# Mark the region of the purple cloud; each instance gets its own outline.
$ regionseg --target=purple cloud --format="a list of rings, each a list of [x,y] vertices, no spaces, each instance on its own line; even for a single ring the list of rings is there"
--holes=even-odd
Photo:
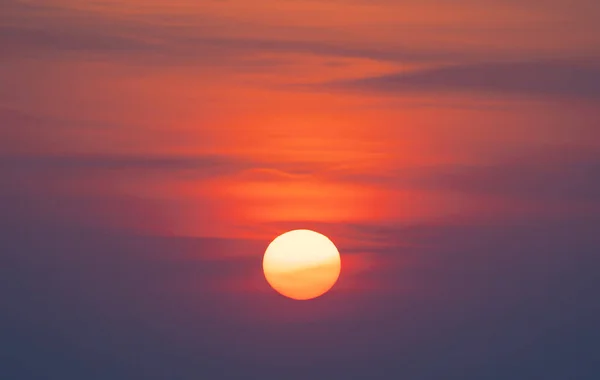
[[[397,95],[416,93],[484,93],[500,95],[518,95],[538,97],[555,97],[600,99],[600,63],[593,60],[569,61],[549,60],[547,61],[512,62],[500,62],[453,65],[418,71],[402,72],[373,77],[334,82],[322,86],[326,89]]]

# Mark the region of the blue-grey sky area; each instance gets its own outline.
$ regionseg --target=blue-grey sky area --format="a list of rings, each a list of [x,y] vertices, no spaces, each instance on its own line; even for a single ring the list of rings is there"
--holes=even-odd
[[[153,238],[36,223],[18,216],[2,226],[4,282],[1,293],[7,307],[2,312],[3,339],[2,350],[4,375],[11,379],[56,378],[128,379],[135,378],[306,378],[407,378],[414,379],[453,378],[492,379],[545,377],[593,379],[597,373],[598,311],[598,238],[595,226],[600,220],[570,220],[514,226],[418,226],[369,232],[386,242],[405,241],[403,246],[390,245],[377,253],[393,263],[399,255],[406,264],[401,271],[396,265],[360,275],[361,288],[370,283],[385,284],[384,289],[356,291],[349,288],[308,303],[289,301],[264,290],[252,259],[224,260],[202,258],[205,250],[231,255],[262,247],[255,242],[201,238]],[[250,276],[244,286],[222,287],[224,277],[239,279]],[[26,207],[13,198],[14,209]],[[364,226],[352,226],[364,233]]]
[[[600,52],[599,1],[312,0],[99,0],[0,0],[0,379],[21,380],[241,379],[564,380],[600,379]],[[294,301],[277,294],[264,279],[261,260],[269,242],[284,231],[310,228],[329,236],[341,253],[341,277],[329,292],[311,301]]]

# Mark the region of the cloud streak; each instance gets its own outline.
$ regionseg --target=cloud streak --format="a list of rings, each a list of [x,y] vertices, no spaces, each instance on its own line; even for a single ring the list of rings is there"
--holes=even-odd
[[[110,29],[101,25],[93,26],[45,26],[0,25],[0,42],[13,57],[27,55],[34,53],[55,54],[70,52],[83,54],[88,53],[108,54],[121,53],[131,58],[143,58],[176,63],[191,62],[210,64],[229,62],[233,63],[242,58],[250,58],[266,54],[306,54],[328,57],[351,58],[396,62],[432,62],[470,56],[457,51],[431,50],[408,47],[403,48],[383,49],[354,46],[350,44],[326,42],[297,39],[209,37],[197,34],[193,31],[181,32],[173,28],[156,25],[151,30],[138,25],[139,30],[135,33],[126,33],[118,28]],[[236,64],[246,66],[253,63],[245,60]],[[145,39],[146,35],[157,35],[156,39]],[[266,64],[273,64],[273,60],[266,60]]]
[[[127,14],[121,15],[82,9],[56,6],[46,6],[8,1],[6,8],[11,10],[11,18],[0,19],[0,42],[8,53],[2,59],[40,54],[45,55],[71,53],[84,55],[94,53],[115,59],[124,54],[130,59],[143,59],[146,65],[149,59],[155,62],[177,64],[190,63],[210,65],[227,63],[231,65],[250,65],[249,58],[267,54],[306,54],[328,57],[363,59],[390,62],[440,62],[475,59],[481,54],[456,46],[452,48],[425,47],[406,41],[393,46],[373,46],[355,41],[341,41],[330,38],[308,38],[301,33],[276,25],[267,26],[271,33],[247,33],[227,34],[220,31],[233,28],[230,20],[216,16],[212,17],[195,9],[192,23],[185,14],[174,15],[166,21],[156,14],[142,21]],[[271,66],[274,61],[267,61]]]
[[[581,147],[560,147],[529,154],[512,160],[506,160],[488,164],[453,164],[423,167],[421,166],[398,169],[384,173],[356,173],[330,172],[332,177],[352,183],[360,183],[396,189],[414,189],[446,193],[451,192],[473,196],[492,196],[515,200],[515,199],[550,202],[555,201],[600,201],[600,157],[593,148]]]
[[[471,197],[491,197],[512,202],[529,201],[554,207],[563,202],[571,202],[593,204],[600,202],[600,158],[591,147],[561,147],[533,153],[510,160],[505,160],[487,164],[452,164],[432,166],[414,166],[383,172],[356,172],[320,165],[297,162],[279,163],[225,155],[169,156],[149,155],[128,156],[110,155],[40,156],[10,156],[0,157],[0,168],[5,173],[1,180],[10,188],[26,178],[38,178],[37,181],[58,181],[70,178],[89,178],[107,176],[130,181],[136,178],[152,178],[157,181],[183,177],[189,179],[200,180],[231,177],[243,181],[287,183],[308,180],[318,183],[337,183],[380,188],[395,191],[424,191],[447,195],[454,194]]]
[[[216,155],[206,154],[199,154],[192,156],[168,155],[115,155],[83,154],[79,155],[8,155],[0,156],[0,170],[3,174],[0,178],[1,194],[18,194],[25,191],[39,193],[41,188],[39,184],[44,184],[43,194],[50,192],[54,189],[60,192],[72,181],[81,183],[86,192],[94,188],[90,183],[103,183],[108,184],[117,181],[134,185],[140,180],[149,186],[172,181],[180,181],[199,184],[203,182],[219,179],[268,183],[285,183],[314,178],[315,174],[325,172],[324,168],[312,163],[296,162],[276,162],[256,160],[247,157],[223,154]],[[109,187],[99,191],[110,192]],[[85,191],[78,187],[79,191]]]
[[[327,89],[396,95],[415,93],[485,93],[501,95],[518,95],[536,97],[558,97],[600,99],[600,62],[592,60],[570,61],[547,61],[513,62],[499,62],[453,65],[418,71],[401,72],[379,76],[335,82],[324,85],[323,88]]]

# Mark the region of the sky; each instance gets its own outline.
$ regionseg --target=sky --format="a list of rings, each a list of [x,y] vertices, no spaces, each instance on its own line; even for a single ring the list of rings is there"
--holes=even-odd
[[[0,0],[0,378],[13,379],[400,379],[412,380],[439,379],[597,379],[600,375],[600,299],[600,49],[599,2],[595,0],[397,0]],[[311,301],[292,301],[271,290],[262,273],[262,257],[271,239],[297,227],[313,229],[330,237],[342,254],[341,278],[328,294]]]

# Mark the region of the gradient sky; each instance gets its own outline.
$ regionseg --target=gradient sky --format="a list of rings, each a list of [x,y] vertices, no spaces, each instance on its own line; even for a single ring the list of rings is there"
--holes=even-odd
[[[330,0],[0,0],[0,379],[372,379],[551,380],[600,378],[600,54],[600,2],[593,0]],[[342,275],[327,295],[310,302],[289,301],[270,289],[262,274],[262,256],[271,238],[294,228],[312,228],[331,237],[342,253]]]

